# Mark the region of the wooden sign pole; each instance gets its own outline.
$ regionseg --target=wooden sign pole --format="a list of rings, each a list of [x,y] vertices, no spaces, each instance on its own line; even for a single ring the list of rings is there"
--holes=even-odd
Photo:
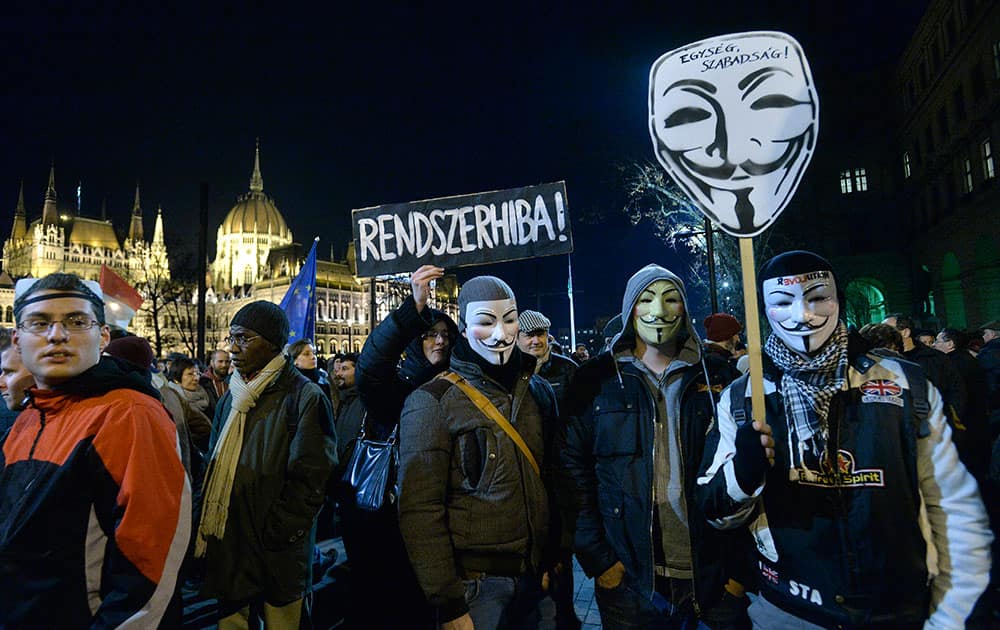
[[[739,238],[739,244],[742,274],[745,315],[745,326],[747,333],[747,351],[749,356],[752,412],[753,419],[759,422],[762,427],[766,425],[765,400],[763,386],[762,345],[759,324],[756,274],[754,260],[752,238]]]

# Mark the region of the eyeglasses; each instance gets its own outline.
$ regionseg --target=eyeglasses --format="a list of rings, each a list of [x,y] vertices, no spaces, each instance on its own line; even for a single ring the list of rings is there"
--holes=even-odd
[[[83,315],[72,315],[61,320],[32,319],[19,323],[17,327],[21,330],[27,332],[37,335],[44,335],[49,333],[55,324],[61,324],[64,330],[69,334],[80,333],[89,330],[100,323],[95,320]]]
[[[423,333],[420,337],[424,340],[439,339],[443,341],[450,341],[450,334],[446,331],[440,331],[430,330]]]
[[[237,345],[245,349],[251,342],[259,338],[259,336],[252,336],[248,337],[241,334],[234,335],[230,335],[222,339],[227,345]]]

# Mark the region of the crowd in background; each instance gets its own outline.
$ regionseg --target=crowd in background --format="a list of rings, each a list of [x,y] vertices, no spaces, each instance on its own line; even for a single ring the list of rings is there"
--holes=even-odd
[[[361,352],[319,357],[310,338],[288,343],[288,319],[272,303],[252,302],[234,317],[225,346],[198,358],[175,352],[156,359],[147,341],[118,329],[95,341],[104,358],[80,373],[48,381],[59,392],[98,369],[109,369],[108,384],[138,377],[132,389],[160,401],[177,433],[177,451],[193,496],[180,495],[174,508],[191,521],[163,535],[191,541],[175,576],[219,600],[220,627],[239,627],[256,614],[272,627],[298,627],[307,617],[311,583],[338,559],[315,551],[314,540],[342,536],[350,570],[349,627],[515,627],[580,628],[574,609],[573,557],[595,578],[604,625],[610,627],[670,627],[688,618],[711,628],[746,627],[747,592],[780,584],[820,608],[831,604],[795,583],[788,587],[757,538],[763,558],[754,566],[742,533],[760,526],[753,506],[766,504],[773,532],[782,532],[783,505],[799,490],[775,473],[775,459],[824,483],[828,462],[802,448],[821,438],[807,425],[818,415],[846,413],[836,394],[858,386],[863,400],[917,408],[914,444],[947,426],[959,458],[977,485],[996,533],[1000,512],[1000,320],[973,330],[925,330],[899,312],[858,331],[829,327],[822,348],[842,344],[842,357],[817,367],[808,340],[797,357],[771,337],[764,372],[789,397],[804,370],[817,370],[808,394],[776,431],[747,422],[730,382],[746,388],[747,357],[740,320],[723,312],[696,319],[687,310],[681,279],[652,264],[629,280],[622,311],[604,328],[605,346],[591,349],[581,342],[566,356],[550,332],[551,320],[539,311],[517,310],[513,290],[498,278],[479,276],[461,289],[459,322],[428,306],[429,284],[444,272],[428,265],[413,274],[411,295],[372,332]],[[0,436],[12,435],[0,487],[12,483],[16,448],[31,446],[21,472],[35,454],[22,424],[40,412],[38,436],[46,429],[44,391],[11,338],[15,331],[0,331]],[[377,511],[362,507],[344,474],[360,439],[399,440],[398,487]],[[63,284],[19,297],[18,324],[26,305],[72,299],[100,302],[83,282],[58,273]],[[784,593],[761,598],[755,618],[784,623],[790,613],[823,625],[833,618],[802,610]],[[18,328],[21,339],[90,334],[94,327],[45,314],[33,330]],[[909,394],[886,376],[859,384],[845,376],[848,347],[859,371],[886,367],[907,373]],[[4,540],[9,543],[22,504],[0,501]],[[180,621],[175,591],[155,617],[166,627]],[[522,442],[505,438],[491,412],[508,418]],[[112,587],[91,591],[91,615],[102,609]],[[887,628],[922,620],[927,610],[888,619]],[[783,273],[825,272],[822,259],[805,257],[809,264]],[[0,604],[8,614],[33,614],[6,594]],[[123,540],[114,542],[141,574],[146,568]],[[966,558],[947,558],[949,540],[934,539],[941,560],[960,565]],[[941,485],[973,501],[960,479],[946,479]],[[642,458],[646,443],[652,451],[648,472],[627,458]],[[121,493],[131,479],[105,464]],[[995,585],[976,609],[988,619]],[[781,450],[784,439],[800,439],[799,454]],[[874,590],[900,598],[897,612],[912,603],[891,589]],[[73,406],[105,391],[76,392]],[[636,413],[656,431],[631,427]],[[872,407],[861,406],[844,417],[863,417]],[[109,541],[118,524],[100,523]],[[629,503],[645,493],[653,506]],[[931,394],[913,384],[927,377]],[[844,442],[862,439],[841,428]],[[657,454],[660,443],[677,446]]]

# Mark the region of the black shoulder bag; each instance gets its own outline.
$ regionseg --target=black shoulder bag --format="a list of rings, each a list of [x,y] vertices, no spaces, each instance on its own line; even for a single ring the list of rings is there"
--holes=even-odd
[[[365,424],[367,419],[367,413],[361,422],[361,429],[355,443],[352,454],[342,479],[352,489],[358,508],[368,511],[379,511],[384,505],[395,503],[397,495],[398,446],[397,441],[398,423],[386,441],[380,441],[366,438]]]

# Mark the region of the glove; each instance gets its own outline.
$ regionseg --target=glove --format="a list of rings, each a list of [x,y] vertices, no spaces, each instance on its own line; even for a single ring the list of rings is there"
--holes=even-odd
[[[734,470],[737,482],[744,493],[751,495],[763,481],[769,466],[765,450],[761,443],[761,433],[754,428],[752,422],[747,421],[737,430],[735,440],[736,453],[733,459]]]

